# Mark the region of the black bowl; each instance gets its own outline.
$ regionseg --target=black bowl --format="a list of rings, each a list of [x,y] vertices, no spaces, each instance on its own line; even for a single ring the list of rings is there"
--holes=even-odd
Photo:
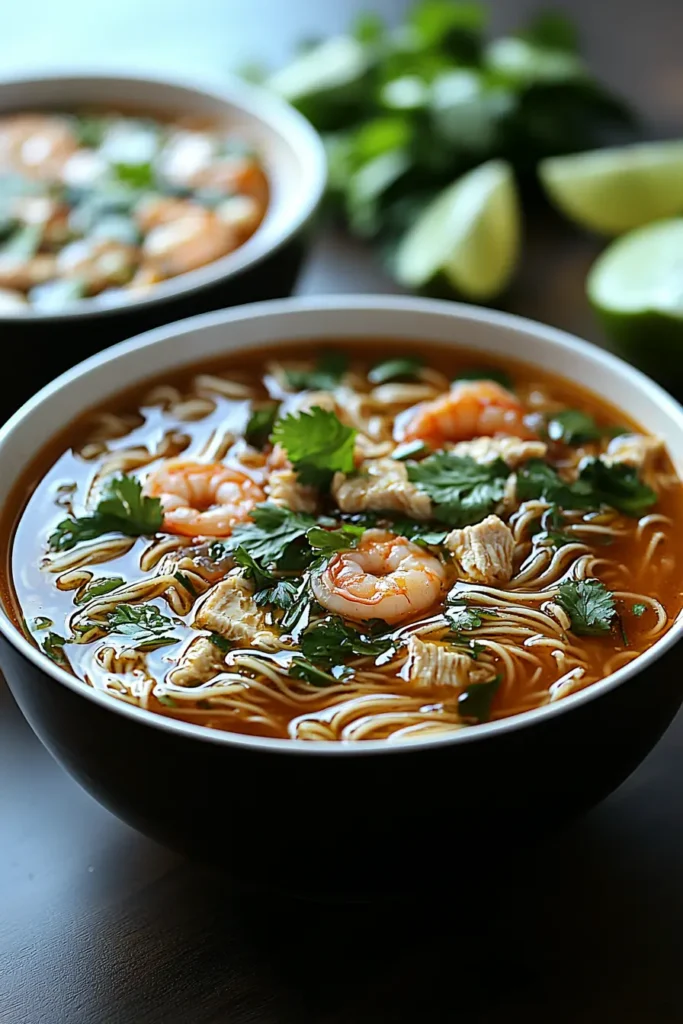
[[[326,178],[326,162],[321,140],[309,123],[289,105],[262,91],[232,79],[218,92],[171,80],[117,76],[70,75],[12,79],[0,82],[0,114],[25,110],[77,110],[95,106],[171,117],[187,115],[206,116],[234,127],[262,155],[271,185],[271,200],[263,224],[242,247],[209,265],[159,284],[145,296],[116,306],[105,306],[97,299],[81,300],[59,315],[30,310],[13,315],[0,313],[0,331],[5,344],[12,347],[13,387],[4,404],[7,414],[60,373],[103,348],[148,329],[200,313],[243,303],[291,295],[302,262],[314,215],[323,194]]]
[[[0,663],[20,708],[45,746],[86,789],[127,822],[168,845],[216,862],[241,881],[264,887],[275,885],[306,895],[362,898],[379,893],[399,896],[431,886],[431,874],[452,871],[453,885],[476,885],[477,872],[573,816],[605,797],[637,767],[673,718],[683,698],[676,643],[683,628],[680,620],[645,654],[600,683],[540,709],[452,734],[399,744],[373,741],[345,745],[264,739],[217,732],[165,718],[118,701],[88,687],[60,669],[32,645],[0,609]],[[338,298],[267,303],[206,316],[158,330],[88,360],[37,395],[0,431],[0,470],[7,490],[48,436],[85,408],[142,379],[224,351],[303,338],[398,337],[448,344],[454,339],[484,354],[511,355],[559,373],[602,394],[666,440],[675,462],[683,462],[683,410],[671,397],[629,365],[564,333],[510,316],[457,305],[407,298]]]

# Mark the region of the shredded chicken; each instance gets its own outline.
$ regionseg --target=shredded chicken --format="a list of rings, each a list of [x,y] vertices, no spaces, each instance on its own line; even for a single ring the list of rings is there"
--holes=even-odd
[[[495,673],[491,666],[478,663],[468,654],[455,650],[449,645],[437,642],[424,641],[414,634],[408,640],[408,658],[404,672],[408,681],[422,687],[447,686],[463,688],[473,683],[485,682],[493,678]]]
[[[342,512],[353,513],[364,511],[398,511],[418,520],[430,519],[432,512],[431,499],[408,480],[407,470],[404,464],[390,458],[367,460],[361,464],[358,475],[348,477],[340,473],[335,474],[332,483],[332,494]]]
[[[492,462],[500,457],[512,470],[529,459],[544,458],[547,452],[547,446],[543,441],[527,440],[511,436],[495,437],[480,437],[473,440],[460,442],[448,448],[452,454],[462,457],[469,456],[479,463],[484,464]]]
[[[606,453],[601,456],[603,462],[608,465],[620,463],[639,469],[649,470],[663,450],[663,442],[658,437],[636,434],[624,434],[613,438],[609,443]]]
[[[276,649],[279,645],[279,637],[275,630],[269,626],[266,620],[266,612],[257,605],[252,596],[252,588],[250,582],[244,579],[240,572],[233,570],[226,579],[217,584],[197,607],[194,622],[195,627],[215,632],[227,639],[243,645],[265,650]]]
[[[168,679],[172,684],[180,686],[196,686],[209,681],[225,668],[225,654],[208,637],[200,636],[193,640],[187,648],[175,667],[169,674]]]
[[[510,580],[513,568],[514,540],[512,531],[497,515],[489,515],[480,523],[451,531],[445,539],[445,545],[454,555],[460,571],[468,582],[484,584],[504,583]]]
[[[315,488],[306,486],[299,483],[295,471],[289,467],[273,471],[270,475],[265,489],[269,499],[273,503],[287,508],[294,512],[315,513],[317,505],[317,493]]]

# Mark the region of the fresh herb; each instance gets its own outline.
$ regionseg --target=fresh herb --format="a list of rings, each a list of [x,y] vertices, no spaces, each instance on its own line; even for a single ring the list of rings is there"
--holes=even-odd
[[[622,642],[625,647],[629,647],[629,642],[626,628],[621,614],[616,613],[614,619],[616,625],[621,636]]]
[[[230,555],[231,549],[229,545],[225,542],[217,540],[213,540],[208,546],[206,550],[206,555],[211,561],[216,562],[220,561]]]
[[[208,637],[208,640],[223,653],[228,653],[232,648],[230,641],[216,632],[211,632]]]
[[[592,489],[600,503],[610,506],[631,517],[639,517],[657,503],[657,493],[641,481],[635,468],[621,463],[606,465],[601,459],[590,459],[581,469],[579,481]]]
[[[490,718],[492,701],[500,686],[501,680],[500,675],[487,682],[469,684],[465,690],[458,696],[458,712],[462,718],[473,720],[478,723],[487,722]]]
[[[111,165],[112,172],[116,181],[133,189],[147,190],[155,187],[155,176],[153,164],[149,161],[138,163],[117,162]]]
[[[335,472],[350,473],[354,468],[354,446],[356,431],[344,425],[333,412],[314,406],[310,411],[288,416],[277,421],[273,429],[272,440],[283,447],[294,466],[301,482],[323,488],[328,486]]]
[[[444,543],[448,531],[436,528],[432,525],[405,519],[400,519],[391,521],[391,530],[395,533],[423,546],[438,546]]]
[[[301,657],[295,657],[292,661],[289,670],[289,675],[293,678],[302,679],[312,685],[318,687],[326,687],[336,685],[341,681],[331,674],[316,666],[306,659]]]
[[[72,549],[80,542],[90,540],[110,532],[117,532],[129,536],[152,535],[161,528],[163,517],[160,499],[142,496],[142,484],[131,476],[122,476],[108,482],[96,507],[95,512],[81,517],[70,516],[58,524],[48,541],[51,551],[64,551]]]
[[[181,571],[177,571],[173,574],[174,577],[181,585],[186,590],[195,598],[198,596],[197,592],[195,588],[187,574]]]
[[[393,460],[402,462],[415,457],[427,454],[430,451],[428,445],[422,440],[409,441],[398,445],[391,455]]]
[[[559,584],[557,602],[564,610],[570,618],[572,632],[582,636],[596,636],[608,633],[611,629],[616,612],[614,598],[611,592],[597,579],[570,581]]]
[[[318,358],[314,369],[310,371],[286,370],[287,385],[294,391],[311,390],[331,390],[339,385],[348,367],[348,358],[344,353],[331,350],[327,350],[322,352]]]
[[[161,613],[156,606],[149,604],[132,605],[128,604],[120,604],[106,616],[106,625],[109,632],[113,635],[118,635],[128,638],[132,646],[139,648],[150,649],[176,642],[175,638],[168,635],[173,628],[173,622]]]
[[[451,601],[444,609],[444,615],[452,629],[457,632],[468,631],[481,627],[483,625],[484,617],[481,609],[467,605],[465,601]]]
[[[462,381],[470,381],[487,380],[495,382],[507,390],[512,391],[514,387],[513,382],[509,374],[502,370],[492,367],[472,367],[459,372],[454,379],[454,383]]]
[[[32,620],[31,625],[33,630],[37,631],[41,631],[49,628],[54,624],[52,619],[42,616],[38,616]]]
[[[334,552],[348,550],[356,546],[364,531],[362,528],[349,524],[333,530],[322,528],[316,525],[307,531],[306,538],[313,549],[329,554]]]
[[[262,566],[281,566],[291,549],[304,540],[307,533],[316,523],[313,517],[284,508],[271,503],[265,503],[255,507],[252,511],[252,522],[235,527],[228,545],[230,551],[240,547]]]
[[[302,653],[306,659],[316,664],[333,665],[341,663],[350,655],[365,656],[377,656],[385,653],[393,646],[391,637],[380,635],[388,629],[384,622],[366,623],[364,633],[346,624],[339,616],[329,616],[321,621],[317,621],[302,633],[300,641]]]
[[[420,358],[416,357],[402,357],[383,361],[375,365],[368,373],[368,379],[372,384],[377,385],[395,381],[410,381],[415,379],[425,362]]]
[[[170,696],[166,694],[162,694],[157,697],[158,702],[167,707],[172,708],[177,708],[179,705],[177,700],[175,700]]]
[[[75,119],[75,133],[80,146],[90,148],[98,148],[104,140],[107,131],[111,123],[110,119],[103,117],[86,115],[82,115]]]
[[[643,615],[647,610],[647,606],[642,603],[638,602],[633,604],[631,610],[634,616],[639,617]]]
[[[242,575],[253,582],[255,590],[259,591],[276,581],[276,576],[270,571],[247,550],[243,546],[238,546],[233,553],[234,560],[238,566],[242,567],[243,571]]]
[[[269,440],[277,415],[279,406],[276,402],[253,410],[249,419],[245,432],[245,439],[251,445],[259,449],[263,448]]]
[[[458,527],[481,521],[488,514],[494,510],[503,497],[509,469],[501,459],[482,465],[469,456],[460,457],[449,453],[441,452],[427,457],[421,463],[407,463],[408,478],[430,497],[434,504],[434,514],[436,518],[450,525]]]
[[[65,639],[55,632],[50,632],[46,638],[42,642],[41,647],[44,652],[49,657],[58,665],[63,668],[69,668],[68,661],[64,653],[63,648],[67,642]]]
[[[273,585],[265,587],[254,594],[254,599],[257,604],[261,606],[266,605],[272,605],[285,611],[292,607],[299,593],[299,589],[301,584],[300,580],[281,579],[276,581]]]
[[[522,501],[533,499],[540,499],[564,509],[585,508],[594,508],[600,506],[590,485],[579,480],[572,482],[565,481],[554,468],[541,460],[531,459],[517,471],[516,486],[517,497]]]
[[[74,603],[79,606],[86,604],[91,600],[97,597],[103,596],[123,585],[125,581],[122,577],[102,577],[91,580],[84,588],[82,588],[74,599]]]
[[[547,424],[547,433],[551,440],[569,445],[575,445],[599,440],[603,434],[602,430],[597,424],[592,416],[582,411],[574,409],[568,409],[552,415]]]

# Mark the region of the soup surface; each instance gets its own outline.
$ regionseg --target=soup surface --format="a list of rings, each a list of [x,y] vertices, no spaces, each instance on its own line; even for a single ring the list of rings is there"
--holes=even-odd
[[[466,728],[547,704],[605,677],[638,656],[665,632],[682,609],[680,537],[683,491],[660,440],[644,434],[622,414],[568,382],[522,364],[488,365],[457,348],[375,341],[262,349],[147,384],[81,419],[47,449],[17,490],[15,509],[22,504],[10,550],[11,586],[6,596],[20,624],[45,654],[93,688],[156,712],[213,728],[266,736],[330,741],[399,740]]]
[[[100,303],[110,305],[138,298],[161,281],[201,267],[233,251],[252,235],[265,216],[269,186],[257,155],[229,129],[186,121],[174,123],[117,113],[77,115],[30,113],[0,117],[0,314],[34,309],[57,312],[82,298],[97,297]]]

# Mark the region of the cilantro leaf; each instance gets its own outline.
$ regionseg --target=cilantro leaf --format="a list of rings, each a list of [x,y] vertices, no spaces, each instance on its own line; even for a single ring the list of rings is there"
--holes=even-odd
[[[45,654],[58,665],[63,668],[69,668],[69,663],[64,653],[63,648],[67,642],[65,639],[55,632],[50,632],[46,638],[42,642],[41,647]]]
[[[322,487],[328,486],[335,472],[350,473],[354,468],[354,445],[356,433],[355,429],[345,426],[333,412],[315,406],[308,412],[288,415],[275,423],[272,435],[272,443],[279,443],[286,451],[302,483]]]
[[[631,607],[632,614],[638,617],[642,616],[647,610],[647,606],[641,602],[633,603],[632,609]]]
[[[93,513],[80,517],[70,516],[59,523],[48,541],[51,551],[64,551],[72,549],[81,541],[90,540],[110,532],[117,532],[129,536],[152,535],[161,528],[163,517],[160,499],[142,496],[142,484],[134,477],[122,476],[109,481]]]
[[[316,687],[326,687],[336,685],[340,682],[340,678],[335,678],[333,675],[314,665],[307,659],[299,657],[295,657],[291,663],[288,674],[293,678],[301,679]]]
[[[120,577],[102,577],[91,580],[79,593],[74,599],[74,603],[79,606],[87,603],[96,597],[102,596],[107,594],[124,584],[124,579]]]
[[[589,483],[580,479],[573,482],[564,481],[553,467],[539,459],[531,459],[517,471],[516,486],[517,496],[522,501],[533,499],[541,499],[565,509],[594,508],[599,507],[600,502]]]
[[[458,712],[461,717],[474,720],[478,723],[487,722],[490,718],[492,701],[501,683],[501,677],[497,676],[488,682],[472,683],[458,696]]]
[[[333,350],[328,350],[321,353],[318,358],[314,369],[310,371],[286,370],[286,377],[288,385],[294,391],[311,390],[332,390],[340,383],[348,367],[348,359],[346,354]]]
[[[482,626],[484,620],[481,610],[467,605],[464,601],[457,601],[449,604],[444,610],[444,615],[452,629],[459,632],[472,630]]]
[[[474,367],[463,370],[455,376],[454,382],[466,381],[489,380],[494,382],[509,391],[513,391],[514,387],[512,379],[507,372],[493,367]]]
[[[252,580],[256,591],[259,591],[276,581],[275,575],[261,564],[256,559],[251,553],[242,546],[238,546],[233,553],[234,561],[243,568],[243,576],[248,579]]]
[[[641,481],[635,468],[622,463],[615,463],[609,466],[599,459],[590,459],[581,469],[579,481],[592,489],[601,502],[614,508],[629,516],[639,517],[657,502],[657,493]]]
[[[566,612],[571,620],[571,631],[580,636],[595,636],[610,632],[616,612],[614,598],[601,581],[594,579],[587,580],[569,581],[560,584],[557,602]]]
[[[111,166],[115,179],[122,184],[134,189],[150,189],[154,187],[155,183],[155,177],[153,164],[149,161],[138,163],[120,162],[112,164]]]
[[[232,648],[231,642],[226,638],[215,632],[211,632],[208,637],[208,640],[222,652],[227,654]]]
[[[195,599],[198,595],[197,592],[188,575],[179,570],[173,574],[175,579],[179,582],[181,586],[191,594]]]
[[[501,459],[482,465],[469,456],[461,457],[440,451],[418,463],[407,463],[408,478],[430,497],[435,504],[434,515],[440,520],[456,527],[478,522],[495,509],[504,496],[505,483],[510,471]]]
[[[264,566],[279,565],[289,552],[292,546],[301,541],[316,523],[314,517],[301,513],[293,512],[286,508],[270,503],[262,503],[252,510],[252,522],[236,526],[229,541],[225,542],[228,549],[234,551],[241,548]]]
[[[362,528],[349,525],[334,530],[326,529],[316,526],[309,529],[306,535],[307,540],[313,549],[326,553],[348,550],[356,546],[363,532]]]
[[[149,649],[175,642],[175,638],[168,635],[173,628],[173,622],[161,613],[156,606],[149,604],[132,605],[128,604],[121,604],[107,615],[106,624],[108,631],[113,635],[119,635],[128,638],[133,646]]]
[[[253,410],[248,421],[245,433],[245,439],[251,446],[262,449],[268,441],[277,417],[279,406],[276,402]]]
[[[568,409],[552,415],[547,424],[547,433],[551,440],[569,445],[576,445],[587,442],[600,440],[603,432],[592,416],[582,411],[574,409]]]
[[[424,546],[438,546],[443,543],[448,531],[426,523],[403,519],[391,521],[391,530],[398,535],[403,536],[417,544]]]
[[[373,636],[373,626],[361,632],[348,625],[339,616],[329,616],[321,621],[317,621],[302,633],[300,642],[302,653],[306,659],[316,664],[333,665],[341,663],[350,655],[367,656],[385,654],[392,647],[392,639],[387,636]],[[386,629],[385,623],[378,628]]]
[[[396,381],[414,380],[417,373],[424,364],[424,360],[418,357],[402,357],[383,361],[375,365],[368,373],[368,380],[375,385]]]

